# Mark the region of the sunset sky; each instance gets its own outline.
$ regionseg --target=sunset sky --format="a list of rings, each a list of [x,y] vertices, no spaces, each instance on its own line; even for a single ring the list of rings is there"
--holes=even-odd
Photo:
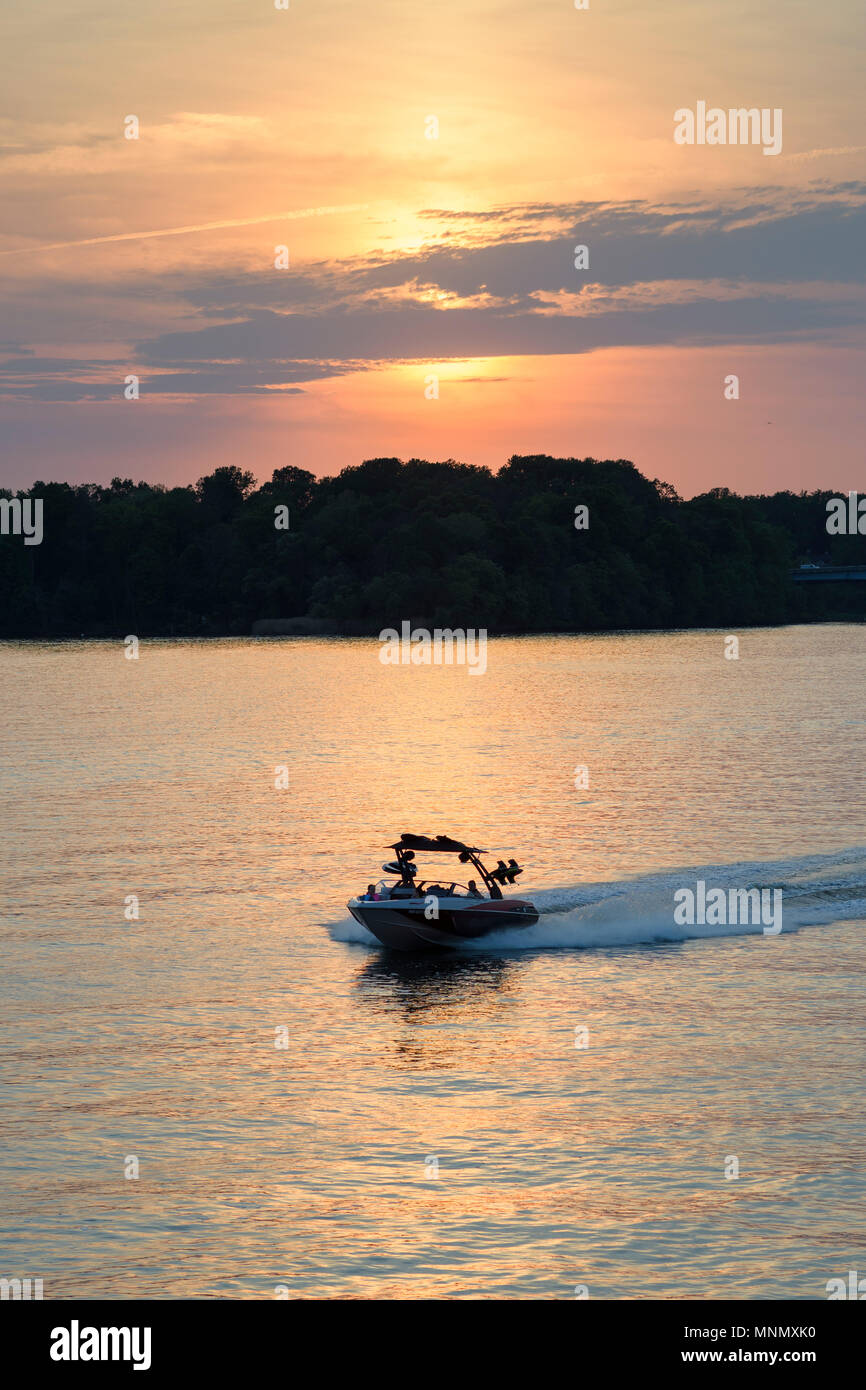
[[[586,12],[566,0],[289,0],[151,0],[145,4],[45,0],[3,18],[0,390],[1,484],[18,488],[40,480],[107,481],[114,475],[183,484],[223,463],[240,463],[263,480],[286,463],[329,474],[373,456],[453,458],[497,468],[514,452],[625,458],[689,495],[720,484],[745,492],[820,486],[863,488],[866,180],[861,49],[865,25],[862,0],[657,0],[592,0]],[[697,105],[783,109],[783,152],[675,144],[674,111]],[[123,399],[126,375],[141,377],[141,399]],[[739,375],[740,400],[724,400],[724,377]],[[574,245],[589,246],[589,269],[575,270]],[[289,246],[289,269],[273,268],[277,245]],[[137,141],[123,137],[128,115],[141,122]],[[439,399],[424,396],[430,374],[439,377]],[[129,234],[200,227],[167,237]]]

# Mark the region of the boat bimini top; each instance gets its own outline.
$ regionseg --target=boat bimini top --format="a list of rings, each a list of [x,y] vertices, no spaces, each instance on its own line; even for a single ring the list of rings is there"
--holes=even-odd
[[[416,852],[455,854],[462,864],[471,863],[484,882],[491,899],[502,900],[501,885],[513,884],[523,870],[512,857],[506,865],[500,858],[495,869],[488,871],[479,856],[488,852],[443,835],[433,837],[403,833],[398,842],[387,847],[395,851],[395,860],[382,866],[385,872],[399,875],[404,886],[412,888],[417,869],[414,862]]]

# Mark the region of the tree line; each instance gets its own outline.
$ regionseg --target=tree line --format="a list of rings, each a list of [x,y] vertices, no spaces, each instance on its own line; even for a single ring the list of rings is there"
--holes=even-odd
[[[279,468],[259,487],[253,474],[233,465],[217,468],[193,485],[170,487],[114,477],[109,485],[39,482],[17,496],[43,500],[44,536],[40,545],[24,545],[20,536],[0,535],[0,636],[245,635],[258,619],[309,616],[347,632],[375,632],[408,619],[426,626],[486,627],[490,632],[534,632],[748,625],[866,617],[866,584],[794,584],[790,572],[804,560],[835,564],[866,563],[866,536],[827,534],[827,500],[845,490],[742,496],[721,487],[684,501],[668,483],[647,479],[628,461],[516,456],[498,471],[450,461],[372,459],[325,478],[294,466]]]

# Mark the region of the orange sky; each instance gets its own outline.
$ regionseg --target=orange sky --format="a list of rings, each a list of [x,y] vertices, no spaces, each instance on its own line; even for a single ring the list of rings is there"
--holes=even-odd
[[[496,467],[515,451],[625,457],[688,494],[719,483],[740,489],[861,485],[864,197],[860,67],[864,20],[855,0],[827,4],[666,0],[652,6],[592,0],[586,12],[566,0],[401,0],[290,0],[289,10],[234,0],[126,6],[48,2],[4,20],[2,39],[9,70],[2,110],[0,425],[5,442],[0,483],[22,487],[38,477],[104,481],[116,474],[183,483],[226,461],[251,466],[262,479],[286,462],[328,473],[373,455],[452,457]],[[698,103],[783,110],[783,152],[767,157],[759,147],[683,147],[673,141],[674,111]],[[165,237],[92,241],[190,225],[206,229]],[[127,374],[141,377],[140,400],[122,399]],[[724,400],[724,377],[740,376],[740,400]],[[574,269],[575,244],[589,245],[589,269]],[[289,269],[274,269],[276,245],[289,246]],[[141,122],[137,141],[123,138],[127,115]]]

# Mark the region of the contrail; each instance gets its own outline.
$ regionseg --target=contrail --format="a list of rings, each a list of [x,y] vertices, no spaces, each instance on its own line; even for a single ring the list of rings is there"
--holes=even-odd
[[[248,226],[279,220],[295,220],[310,217],[364,210],[368,204],[354,204],[306,208],[251,218],[224,221],[110,235],[50,244],[46,244],[0,251],[0,256],[13,256],[44,251],[118,242],[180,235],[189,233]]]
[[[866,150],[866,146],[849,146],[847,147],[839,147],[816,149],[784,155],[781,157],[790,160],[807,160],[827,156],[837,156],[848,155],[862,152]]]

